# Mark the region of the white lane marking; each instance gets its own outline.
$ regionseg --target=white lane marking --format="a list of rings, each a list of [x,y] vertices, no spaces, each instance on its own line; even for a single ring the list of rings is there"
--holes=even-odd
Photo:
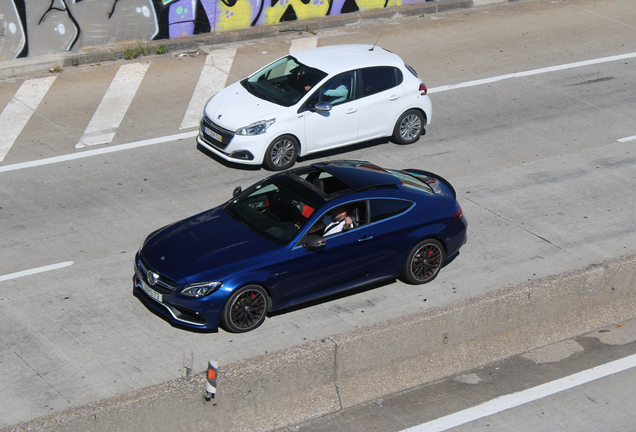
[[[616,140],[619,142],[626,142],[636,140],[636,135],[632,136]]]
[[[121,66],[113,79],[93,116],[79,141],[74,148],[82,148],[86,146],[96,145],[110,143],[114,137],[116,132],[120,125],[141,83],[149,66],[149,63],[135,63]]]
[[[45,266],[23,271],[13,273],[5,275],[0,275],[0,282],[4,281],[18,278],[35,274],[67,267],[73,264],[72,260],[67,262],[64,262],[56,264]]]
[[[293,53],[307,49],[314,48],[317,46],[318,41],[318,37],[304,37],[306,38],[293,39],[290,46],[289,53]]]
[[[73,160],[116,152],[151,145],[191,138],[197,136],[198,130],[167,136],[144,140],[110,147],[106,147],[98,149],[84,151],[76,153],[26,162],[3,166],[0,166],[0,173],[40,166]]]
[[[512,78],[523,77],[552,72],[574,68],[581,67],[614,61],[632,58],[636,57],[636,53],[627,53],[629,54],[618,55],[583,61],[543,68],[497,76],[495,77],[480,79],[457,84],[452,84],[429,89],[427,93],[433,93],[486,84]]]
[[[214,95],[224,88],[237,50],[236,48],[213,51],[206,58],[205,63],[183,120],[180,129],[195,127],[199,126],[199,120],[207,101]]]
[[[538,400],[569,389],[636,367],[636,354],[628,357],[602,365],[541,385],[520,392],[499,397],[479,405],[436,420],[403,430],[402,432],[441,432],[524,404]]]
[[[27,123],[49,89],[55,80],[57,76],[45,77],[47,78],[33,79],[24,81],[10,102],[9,102],[0,115],[0,148],[0,163],[4,158]]]

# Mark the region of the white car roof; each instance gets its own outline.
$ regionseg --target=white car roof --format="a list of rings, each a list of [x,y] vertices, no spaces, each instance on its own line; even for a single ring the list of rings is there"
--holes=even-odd
[[[351,44],[346,45],[335,45],[309,49],[290,54],[300,62],[308,66],[319,69],[331,75],[340,72],[361,68],[375,66],[391,66],[402,67],[404,64],[400,57],[380,47],[371,45]]]

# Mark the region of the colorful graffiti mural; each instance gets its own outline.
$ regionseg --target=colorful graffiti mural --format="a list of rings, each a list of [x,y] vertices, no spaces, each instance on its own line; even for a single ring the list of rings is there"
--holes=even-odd
[[[270,25],[285,21],[303,20],[414,3],[420,3],[427,0],[1,0],[0,5],[0,60],[23,57],[41,54],[112,45],[124,42],[157,40],[174,38],[212,32],[234,31],[254,26]]]

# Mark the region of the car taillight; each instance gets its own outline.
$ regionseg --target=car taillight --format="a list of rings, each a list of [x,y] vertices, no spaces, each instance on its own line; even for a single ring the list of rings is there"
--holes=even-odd
[[[453,213],[452,218],[456,219],[460,219],[463,215],[463,211],[461,207],[461,205],[457,204],[458,206],[457,210]]]
[[[427,95],[427,88],[425,84],[423,83],[421,83],[419,87],[419,91],[423,92],[421,94],[422,96]]]

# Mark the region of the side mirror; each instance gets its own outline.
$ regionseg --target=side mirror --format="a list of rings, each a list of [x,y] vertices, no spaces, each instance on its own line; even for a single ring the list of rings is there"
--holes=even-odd
[[[323,101],[319,102],[315,105],[315,110],[317,111],[326,112],[331,110],[332,109],[332,105],[329,102]]]
[[[241,193],[242,191],[242,190],[241,186],[237,186],[233,191],[233,197],[235,197]]]
[[[306,237],[304,244],[306,250],[313,250],[325,248],[327,244],[325,239],[322,237],[318,235],[314,234],[311,234]]]

